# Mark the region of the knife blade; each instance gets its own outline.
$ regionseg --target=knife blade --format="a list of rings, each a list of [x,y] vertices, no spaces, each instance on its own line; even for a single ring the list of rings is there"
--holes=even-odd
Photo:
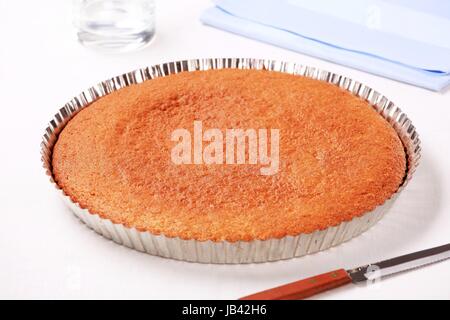
[[[348,270],[340,269],[308,278],[263,291],[241,298],[239,300],[280,300],[303,299],[322,292],[348,284],[374,280],[421,267],[441,261],[445,260],[450,258],[450,243],[445,245],[412,253]]]

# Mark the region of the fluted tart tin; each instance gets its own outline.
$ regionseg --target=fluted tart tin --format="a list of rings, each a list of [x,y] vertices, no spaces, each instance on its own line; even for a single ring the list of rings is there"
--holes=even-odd
[[[248,263],[272,261],[297,257],[327,249],[347,241],[367,230],[382,218],[412,177],[420,159],[420,142],[417,132],[408,117],[390,100],[376,91],[352,79],[326,71],[296,63],[247,58],[217,58],[213,59],[194,59],[160,64],[132,71],[102,82],[82,92],[63,106],[51,121],[45,132],[41,146],[42,161],[47,175],[59,194],[75,215],[96,232],[117,243],[139,251],[163,257],[193,262],[210,263]],[[331,227],[313,232],[265,240],[241,241],[232,242],[226,241],[207,241],[189,240],[141,231],[118,224],[90,212],[71,199],[55,182],[52,171],[52,151],[59,134],[66,124],[79,111],[101,97],[127,86],[176,73],[188,71],[218,69],[223,68],[268,70],[281,72],[315,79],[335,85],[368,102],[396,131],[405,149],[407,166],[403,182],[398,190],[386,201],[375,209],[360,216]]]

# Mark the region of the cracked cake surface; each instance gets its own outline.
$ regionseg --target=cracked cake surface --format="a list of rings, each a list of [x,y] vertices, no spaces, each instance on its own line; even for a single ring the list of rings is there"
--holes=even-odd
[[[276,238],[321,230],[362,215],[385,202],[399,187],[405,174],[406,164],[404,148],[394,129],[368,103],[333,85],[304,77],[269,71],[225,69],[180,73],[147,81],[118,90],[99,99],[83,109],[71,119],[59,135],[52,156],[52,170],[56,182],[72,200],[99,216],[138,230],[186,239],[221,241],[246,241]],[[279,171],[273,175],[260,175],[260,164],[173,164],[170,153],[175,143],[170,138],[173,131],[181,127],[191,130],[194,120],[201,120],[205,128],[278,128],[280,133],[279,150]]]

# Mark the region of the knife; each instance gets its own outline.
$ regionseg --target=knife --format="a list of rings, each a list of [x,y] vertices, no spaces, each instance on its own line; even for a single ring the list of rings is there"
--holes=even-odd
[[[379,278],[388,276],[445,260],[450,258],[450,243],[445,245],[413,253],[412,253],[349,270],[340,269],[301,280],[267,290],[241,298],[239,300],[290,300],[306,298],[322,292],[349,284],[375,280]]]

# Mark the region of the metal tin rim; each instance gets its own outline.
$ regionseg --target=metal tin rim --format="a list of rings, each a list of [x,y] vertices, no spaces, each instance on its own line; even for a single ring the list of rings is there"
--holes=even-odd
[[[412,177],[415,170],[419,163],[421,149],[418,134],[408,117],[390,100],[371,88],[349,78],[312,67],[290,62],[248,58],[215,58],[185,60],[155,65],[146,68],[138,69],[102,82],[82,92],[64,105],[50,122],[45,131],[41,145],[41,159],[47,176],[76,216],[98,233],[115,242],[140,251],[164,257],[194,262],[213,263],[247,263],[272,261],[302,256],[326,249],[344,242],[364,232],[379,221]],[[262,69],[287,73],[324,81],[337,86],[369,102],[395,129],[404,146],[407,159],[407,168],[404,180],[397,192],[383,204],[361,216],[334,226],[308,234],[302,234],[275,239],[231,242],[225,241],[221,242],[188,240],[157,235],[112,223],[109,219],[104,219],[82,208],[67,195],[56,183],[53,178],[51,164],[52,150],[59,133],[67,123],[77,112],[103,96],[130,85],[180,72],[224,68],[247,69]]]

